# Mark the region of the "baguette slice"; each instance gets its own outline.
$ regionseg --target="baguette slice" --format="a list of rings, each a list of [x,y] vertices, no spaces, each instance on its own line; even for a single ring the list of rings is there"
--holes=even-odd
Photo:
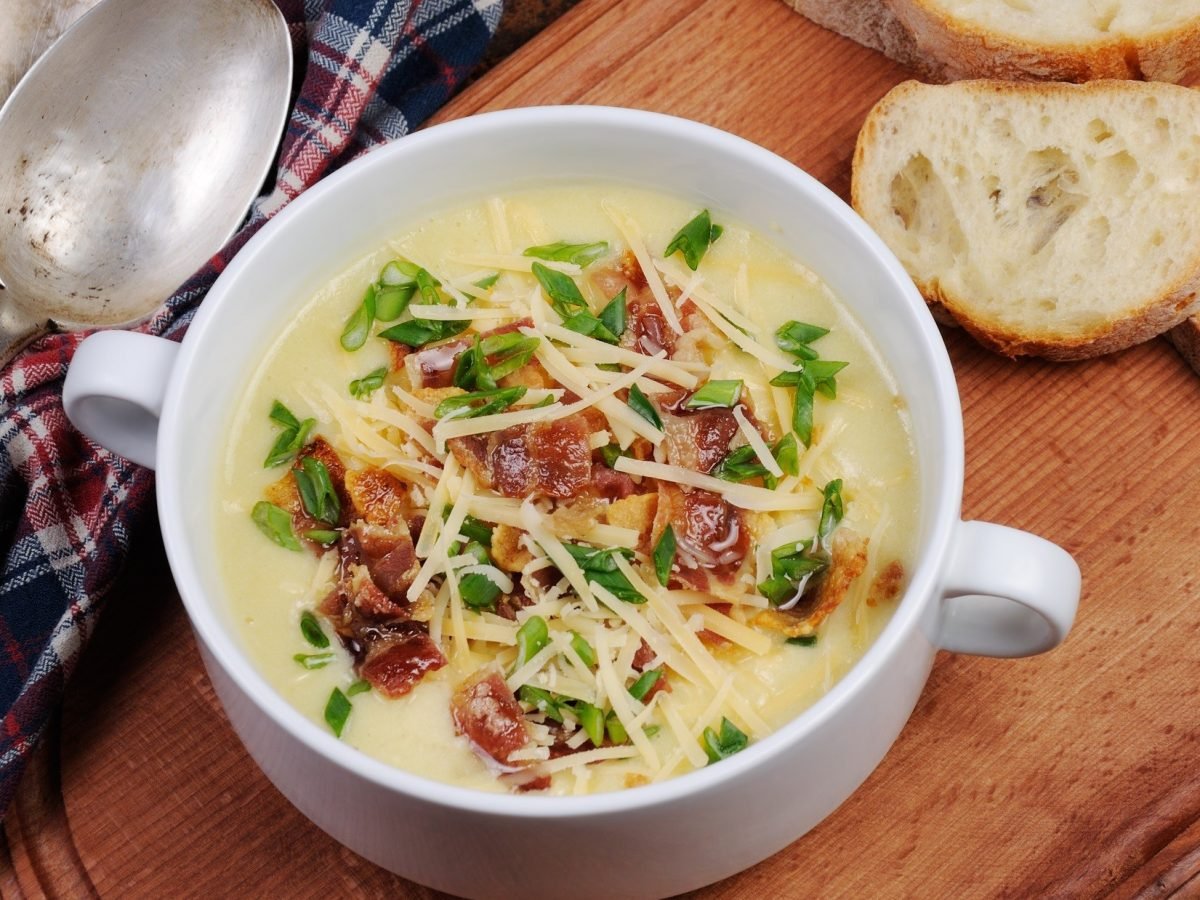
[[[1082,81],[1106,78],[1139,79],[1182,82],[1200,78],[1200,0],[956,0],[786,0],[789,4],[819,24],[883,52],[932,81],[989,78]]]
[[[924,296],[989,347],[1010,356],[1037,355],[1052,359],[1078,359],[1115,351],[1161,334],[1200,310],[1200,246],[1196,226],[1200,202],[1200,92],[1162,83],[1099,81],[1083,85],[972,81],[934,87],[910,81],[893,88],[870,112],[860,132],[853,162],[852,204],[902,261]]]

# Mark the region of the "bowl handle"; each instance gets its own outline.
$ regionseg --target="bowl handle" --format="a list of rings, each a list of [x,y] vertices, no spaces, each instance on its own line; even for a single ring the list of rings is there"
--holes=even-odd
[[[66,416],[85,435],[115,453],[143,466],[154,468],[158,425],[164,398],[179,346],[176,342],[136,332],[104,331],[85,338],[75,352],[64,381],[63,400]]]
[[[992,523],[969,521],[960,523],[943,593],[942,615],[937,644],[948,651],[996,657],[1021,657],[1045,652],[1063,642],[1073,623],[1080,593],[1081,579],[1079,567],[1067,552],[1051,542],[1027,532]]]

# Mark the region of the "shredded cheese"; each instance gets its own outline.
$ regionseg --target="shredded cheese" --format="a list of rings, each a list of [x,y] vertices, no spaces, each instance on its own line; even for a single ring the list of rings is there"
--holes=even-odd
[[[669,327],[677,334],[684,334],[677,312],[671,302],[657,270],[633,220],[609,202],[603,202],[602,207],[621,233],[643,272],[652,295],[658,304]]]
[[[775,459],[768,446],[759,433],[756,427],[749,422],[740,405],[733,408],[733,415],[743,435],[763,466],[775,477],[782,477],[783,471]]]
[[[754,486],[730,482],[678,466],[636,459],[622,456],[615,461],[614,468],[618,471],[702,489],[719,494],[733,505],[745,509],[759,511],[777,511],[804,510],[819,508],[819,504],[815,497],[769,490]]]

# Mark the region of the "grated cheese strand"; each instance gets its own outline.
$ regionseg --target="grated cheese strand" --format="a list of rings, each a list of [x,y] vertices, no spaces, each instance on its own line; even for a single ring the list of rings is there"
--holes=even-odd
[[[683,330],[676,310],[670,300],[657,269],[632,219],[609,202],[605,201],[600,204],[621,233],[642,270],[652,295],[658,304],[669,327],[677,334],[683,334]]]
[[[810,491],[808,496],[769,490],[744,484],[729,482],[682,467],[621,456],[615,462],[614,468],[618,471],[703,489],[720,495],[733,505],[745,509],[757,511],[803,511],[820,508],[814,491]]]

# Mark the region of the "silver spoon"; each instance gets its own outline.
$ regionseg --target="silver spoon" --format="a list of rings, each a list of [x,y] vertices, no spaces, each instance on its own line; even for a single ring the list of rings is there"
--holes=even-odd
[[[104,0],[65,32],[26,74],[0,110],[0,364],[8,361],[24,344],[49,330],[130,325],[142,321],[226,242],[243,219],[271,167],[287,110],[291,77],[291,47],[284,18],[270,0]]]

